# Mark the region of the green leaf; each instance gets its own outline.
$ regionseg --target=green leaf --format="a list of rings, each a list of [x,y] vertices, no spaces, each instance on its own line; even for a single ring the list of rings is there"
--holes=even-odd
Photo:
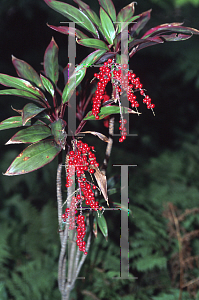
[[[83,79],[86,73],[86,69],[87,68],[83,67],[78,70],[77,71],[77,67],[69,79],[63,91],[62,98],[63,103],[64,103],[68,102],[77,86]]]
[[[46,109],[47,108],[41,108],[32,103],[27,103],[29,104],[25,105],[22,111],[22,121],[24,126],[28,120],[29,120],[40,113]]]
[[[13,116],[15,117],[11,117],[7,119],[6,119],[0,123],[0,130],[3,130],[13,128],[24,126],[22,122],[22,117],[20,116]],[[25,125],[25,126],[29,126],[31,123],[29,120]]]
[[[108,15],[102,7],[100,7],[100,18],[104,35],[109,44],[113,45],[113,41],[115,37],[115,32],[116,34],[114,26],[111,20]]]
[[[100,28],[101,27],[100,20],[96,13],[90,8],[91,7],[82,1],[80,0],[72,0],[79,5],[80,10],[84,12],[93,23],[97,25],[97,28]]]
[[[74,37],[78,36],[77,37],[78,39],[82,39],[89,38],[89,37],[76,28],[71,27],[70,30],[70,34],[69,31],[69,27],[67,26],[60,26],[56,27],[58,26],[48,25],[47,23],[47,26],[54,30],[64,34],[70,35]]]
[[[83,66],[87,68],[87,67],[92,66],[95,62],[99,60],[101,56],[105,54],[108,51],[104,50],[97,50],[95,51],[90,54],[83,60],[79,66],[77,66],[77,70],[79,67],[79,69]]]
[[[44,69],[46,77],[52,81],[55,85],[57,83],[59,75],[58,54],[58,47],[52,36],[52,39],[50,43],[45,52],[44,57]]]
[[[29,81],[34,83],[37,87],[42,88],[43,88],[42,83],[39,76],[35,70],[29,64],[22,60],[18,59],[12,55],[12,62],[17,72],[18,76]]]
[[[31,93],[40,98],[41,98],[46,101],[45,98],[45,97],[41,91],[37,88],[35,87],[29,82],[23,79],[18,78],[14,77],[4,74],[0,74],[0,84],[2,84],[2,85],[18,89],[27,91]]]
[[[75,7],[66,3],[61,2],[52,0],[44,0],[46,4],[50,6],[50,7],[64,16],[70,20],[75,22],[82,27],[86,29],[92,33],[98,38],[99,38],[99,34],[94,25],[91,21],[86,15],[86,14]]]
[[[108,14],[113,22],[116,22],[116,12],[115,7],[112,1],[110,0],[98,0],[100,5]]]
[[[31,93],[27,91],[15,89],[8,89],[4,90],[0,90],[0,95],[9,95],[18,96],[29,99],[30,100],[32,100],[44,106],[44,104],[38,97]]]
[[[55,141],[51,140],[44,140],[46,141],[41,141],[33,144],[29,146],[18,155],[7,170],[5,174],[3,175],[11,176],[25,174],[33,171],[38,169],[51,162],[58,154],[61,150],[61,147],[57,145]]]
[[[106,239],[107,241],[108,233],[108,229],[106,220],[104,216],[101,211],[97,211],[96,213],[96,217],[97,223],[102,233]]]
[[[89,39],[82,39],[77,41],[78,44],[88,47],[90,47],[98,49],[103,49],[109,51],[109,49],[105,42],[102,41],[97,39],[87,38]]]
[[[67,135],[65,131],[66,122],[64,120],[60,119],[59,119],[52,123],[51,124],[51,131],[57,144],[61,146],[61,148],[65,149]]]
[[[52,96],[53,98],[55,94],[54,88],[52,84],[47,78],[42,75],[40,75],[44,88],[45,86],[46,91],[50,93]]]
[[[98,114],[99,116],[99,120],[100,120],[112,114],[115,114],[120,113],[120,109],[119,106],[107,106],[105,107],[101,107],[100,113]],[[93,116],[92,111],[90,111],[83,120],[96,120],[94,114]],[[138,113],[130,109],[131,108],[122,107],[122,112],[125,113],[130,113],[141,114],[139,113]]]
[[[4,145],[12,144],[27,143],[34,143],[51,136],[51,131],[49,127],[45,125],[34,125],[32,126],[27,128],[19,131]]]
[[[131,2],[131,3],[121,9],[117,16],[117,22],[124,22],[133,17],[135,9],[134,4],[137,2]]]

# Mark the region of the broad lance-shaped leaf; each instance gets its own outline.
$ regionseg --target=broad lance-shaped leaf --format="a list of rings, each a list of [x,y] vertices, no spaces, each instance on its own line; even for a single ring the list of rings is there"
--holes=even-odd
[[[15,89],[7,89],[5,90],[0,90],[0,95],[10,95],[17,96],[31,100],[35,101],[36,102],[45,107],[46,107],[45,105],[38,97],[31,93],[27,91]]]
[[[165,23],[167,24],[163,24],[156,27],[152,28],[148,31],[142,36],[142,39],[146,39],[155,35],[161,36],[159,35],[171,32],[179,33],[184,34],[189,34],[187,35],[194,34],[199,34],[199,30],[192,28],[181,26],[184,23]]]
[[[7,170],[5,174],[3,174],[9,176],[20,175],[25,174],[31,172],[40,168],[51,162],[59,153],[61,151],[61,147],[57,145],[55,141],[53,140],[45,140],[33,144],[29,146],[18,155]]]
[[[90,47],[98,49],[103,49],[109,51],[109,49],[105,42],[102,41],[97,39],[87,38],[89,39],[82,39],[77,41],[78,44],[88,47]]]
[[[34,143],[51,136],[51,132],[50,128],[46,125],[34,125],[19,131],[4,145],[12,144],[27,143]]]
[[[115,7],[112,1],[110,0],[98,0],[98,1],[100,5],[108,14],[113,22],[116,22],[116,12]]]
[[[35,72],[34,68],[24,61],[19,59],[18,59],[12,55],[12,62],[14,66],[19,77],[20,77],[34,83],[36,86],[42,89],[43,89],[42,83],[40,78],[36,71]]]
[[[35,87],[29,82],[23,79],[18,78],[4,74],[0,74],[0,84],[2,84],[2,85],[18,89],[27,91],[44,100],[45,102],[46,100],[44,94],[37,88]]]
[[[82,68],[78,70],[76,68],[73,74],[69,79],[63,91],[62,98],[63,103],[64,103],[68,102],[77,86],[83,79],[86,73],[86,69],[87,68],[83,67]]]
[[[65,103],[69,100],[77,86],[83,79],[86,73],[86,68],[95,63],[106,51],[107,50],[96,50],[87,56],[75,69],[75,70],[69,80],[65,86],[62,96],[63,103]]]
[[[132,18],[134,14],[135,9],[134,4],[137,2],[133,2],[129,4],[121,9],[117,16],[116,22],[117,28],[118,26],[118,33],[122,32],[121,31],[121,27],[122,25],[121,23],[117,23],[118,22],[125,22]]]
[[[45,110],[47,108],[41,108],[32,103],[27,103],[29,104],[25,105],[22,111],[22,119],[23,125],[25,125],[27,121],[34,117]]]
[[[106,220],[104,216],[101,211],[97,211],[96,213],[96,217],[97,223],[102,233],[106,239],[107,241],[108,233],[108,229]]]
[[[99,35],[97,30],[94,25],[91,21],[86,15],[86,14],[75,7],[69,4],[57,1],[51,0],[44,0],[46,4],[56,11],[58,12],[70,20],[75,22],[82,27],[86,29],[92,33],[92,34],[98,38],[99,38]]]
[[[47,23],[47,26],[54,30],[64,34],[70,35],[74,37],[78,37],[76,38],[81,39],[89,38],[89,37],[76,28],[70,27],[70,31],[68,26],[58,26],[48,25]]]
[[[44,88],[45,86],[46,91],[50,93],[53,98],[55,93],[54,88],[52,84],[47,78],[42,75],[40,75]]]
[[[65,149],[67,135],[65,131],[66,122],[64,120],[60,119],[58,119],[58,120],[52,123],[51,124],[51,129],[52,135],[53,135],[56,142],[62,149]]]
[[[22,117],[20,116],[13,116],[15,117],[11,117],[2,121],[1,123],[0,121],[0,130],[2,130],[14,128],[24,126],[22,122]],[[29,120],[25,125],[25,126],[29,126],[31,123]]]
[[[100,9],[100,17],[103,33],[105,37],[108,42],[108,43],[112,45],[115,37],[115,29],[113,24],[110,18],[103,8],[101,6]]]
[[[97,15],[90,7],[90,6],[83,2],[84,1],[78,0],[72,0],[79,5],[79,7],[80,11],[83,11],[92,22],[96,25],[99,30],[101,26],[99,17]]]
[[[52,81],[55,85],[57,83],[59,75],[58,54],[58,47],[52,36],[52,39],[50,43],[45,52],[44,57],[44,69],[46,77]]]
[[[120,113],[120,109],[119,106],[114,106],[110,105],[112,106],[101,107],[100,113],[98,114],[99,116],[99,120],[100,120],[112,114],[116,114]],[[83,120],[96,120],[94,114],[93,116],[92,111],[90,111]],[[136,112],[132,110],[131,109],[126,107],[122,107],[122,112],[125,113],[130,113],[141,114],[138,112]]]

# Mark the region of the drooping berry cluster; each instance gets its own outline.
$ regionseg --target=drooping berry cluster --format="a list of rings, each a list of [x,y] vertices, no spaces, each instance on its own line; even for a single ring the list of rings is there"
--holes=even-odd
[[[96,210],[98,209],[102,210],[103,208],[99,206],[99,202],[95,200],[94,191],[97,187],[93,184],[87,181],[86,177],[85,172],[89,172],[91,174],[95,173],[95,169],[99,167],[99,165],[96,160],[95,154],[93,153],[94,149],[94,146],[89,147],[88,144],[84,143],[80,140],[79,141],[73,140],[73,150],[69,152],[69,156],[67,160],[67,168],[66,187],[72,186],[73,182],[72,177],[75,175],[77,179],[78,188],[76,192],[76,196],[72,197],[70,208],[66,208],[65,212],[62,216],[63,223],[67,221],[66,220],[69,216],[69,229],[75,229],[75,219],[77,224],[77,239],[76,241],[80,251],[83,251],[86,255],[85,248],[86,243],[87,242],[83,241],[85,235],[85,231],[84,216],[82,216],[82,202],[85,201],[85,204],[91,206],[89,207]],[[80,214],[76,217],[75,217],[78,207],[80,210]]]
[[[136,98],[135,92],[139,91],[141,96],[144,96],[143,103],[145,103],[148,109],[152,109],[156,106],[151,103],[151,98],[145,94],[142,83],[140,82],[140,78],[135,75],[134,71],[129,71],[126,64],[120,65],[122,64],[115,63],[113,59],[108,59],[108,61],[104,62],[104,66],[100,67],[100,71],[99,74],[95,73],[94,77],[100,80],[97,84],[97,89],[94,95],[93,100],[92,114],[94,115],[96,119],[99,119],[100,108],[106,93],[105,88],[108,82],[111,80],[112,84],[116,89],[118,95],[116,101],[117,99],[120,105],[121,105],[119,98],[123,90],[127,92],[127,97],[130,103],[132,108],[136,108],[140,106],[137,100],[136,102]],[[125,140],[127,134],[125,128],[125,122],[121,116],[120,124],[121,138],[118,140],[121,142]]]

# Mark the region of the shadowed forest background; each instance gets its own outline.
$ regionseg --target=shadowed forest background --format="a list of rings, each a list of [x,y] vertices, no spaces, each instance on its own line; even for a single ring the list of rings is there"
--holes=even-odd
[[[93,235],[92,246],[80,275],[86,278],[77,280],[76,287],[71,295],[71,299],[78,300],[100,299],[145,300],[177,300],[179,296],[180,273],[179,246],[174,220],[179,222],[182,246],[184,269],[183,274],[184,284],[182,300],[199,299],[199,272],[198,264],[199,252],[199,120],[199,36],[195,35],[187,41],[166,43],[141,50],[129,60],[129,66],[139,78],[155,106],[155,115],[142,104],[142,98],[138,99],[140,116],[134,115],[130,117],[130,133],[138,136],[129,136],[123,144],[118,142],[119,136],[115,137],[107,174],[109,188],[118,188],[118,192],[109,196],[110,201],[120,202],[120,167],[112,167],[116,164],[137,165],[137,167],[129,167],[129,207],[132,213],[129,217],[129,272],[132,280],[113,280],[112,276],[120,276],[120,215],[120,211],[105,211],[104,215],[108,223],[109,237],[107,242],[99,231],[96,240]],[[24,145],[4,145],[17,130],[10,129],[0,132],[0,256],[0,300],[50,300],[60,299],[57,283],[57,265],[60,246],[58,233],[56,191],[56,177],[57,159],[43,168],[26,175],[8,177],[3,175],[15,157],[24,149]],[[38,73],[42,68],[42,63],[45,50],[53,36],[59,47],[59,64],[64,68],[68,62],[68,37],[50,29],[45,23],[57,26],[66,19],[51,9],[41,0],[1,0],[0,7],[0,73],[17,76],[11,59],[11,55],[28,62]],[[161,24],[182,21],[184,26],[199,29],[199,0],[174,0],[138,0],[135,9],[135,15],[152,8],[151,19],[141,33]],[[1,96],[0,122],[14,114],[11,105],[16,109],[22,109],[25,100],[17,97]],[[96,137],[87,136],[83,139],[90,145],[95,145],[97,160],[102,163],[105,144]],[[94,50],[77,45],[76,64]],[[107,129],[103,126],[103,122],[92,121],[92,130],[101,131],[107,134]],[[85,1],[99,16],[99,5],[97,0],[91,1]],[[126,0],[114,2],[117,12],[131,2]],[[87,75],[90,81],[98,68],[88,68]],[[115,133],[119,133],[119,117],[116,116]],[[66,2],[78,7],[72,0]]]

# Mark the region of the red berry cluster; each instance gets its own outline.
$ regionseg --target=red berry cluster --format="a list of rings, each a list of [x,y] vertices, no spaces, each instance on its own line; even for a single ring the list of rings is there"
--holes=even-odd
[[[119,142],[123,142],[126,138],[127,133],[126,130],[125,126],[124,126],[127,122],[127,120],[126,119],[122,119],[119,121],[120,125],[119,129],[121,133],[121,138],[120,136]]]
[[[81,140],[78,141],[74,140],[73,143],[73,151],[69,151],[69,156],[67,160],[67,164],[68,166],[66,170],[67,172],[66,185],[64,186],[68,187],[72,186],[73,182],[72,176],[76,175],[78,186],[79,188],[76,197],[73,195],[70,208],[66,208],[65,213],[62,217],[64,223],[70,214],[69,225],[69,229],[75,229],[75,219],[77,224],[77,239],[76,241],[80,251],[83,251],[86,255],[85,248],[86,243],[83,239],[86,231],[84,221],[84,216],[82,216],[82,201],[85,200],[85,204],[91,206],[89,207],[96,210],[98,209],[102,210],[102,207],[99,207],[99,202],[95,201],[94,191],[97,187],[93,184],[87,181],[85,174],[85,170],[91,174],[95,172],[95,168],[100,167],[96,160],[95,154],[93,153],[94,149],[94,146],[89,147],[88,144],[82,142]],[[79,205],[81,214],[75,217],[77,210],[76,209]]]
[[[87,171],[91,174],[92,174],[96,171],[92,168],[94,167],[98,167],[99,165],[96,160],[95,154],[93,153],[94,147],[93,146],[89,147],[88,144],[81,142],[83,141],[79,141],[74,143],[74,151],[70,151],[69,154],[68,166],[67,171],[66,185],[64,186],[68,187],[72,186],[73,182],[72,178],[71,177],[76,174],[77,178],[82,178],[85,172],[86,171]]]
[[[98,115],[100,110],[101,104],[101,102],[104,97],[103,95],[105,91],[105,88],[107,84],[111,79],[111,71],[108,65],[112,63],[112,59],[108,59],[108,61],[106,62],[104,62],[104,66],[102,67],[100,67],[100,71],[99,74],[95,73],[94,75],[99,81],[97,85],[97,90],[96,90],[93,98],[93,102],[92,113],[95,117],[96,119],[100,119]]]
[[[78,248],[79,246],[79,250],[84,252],[85,255],[87,255],[86,248],[85,249],[86,243],[87,242],[83,241],[83,240],[86,234],[86,229],[84,221],[85,217],[82,215],[78,215],[77,222],[78,225],[77,230],[77,239],[76,241]]]

